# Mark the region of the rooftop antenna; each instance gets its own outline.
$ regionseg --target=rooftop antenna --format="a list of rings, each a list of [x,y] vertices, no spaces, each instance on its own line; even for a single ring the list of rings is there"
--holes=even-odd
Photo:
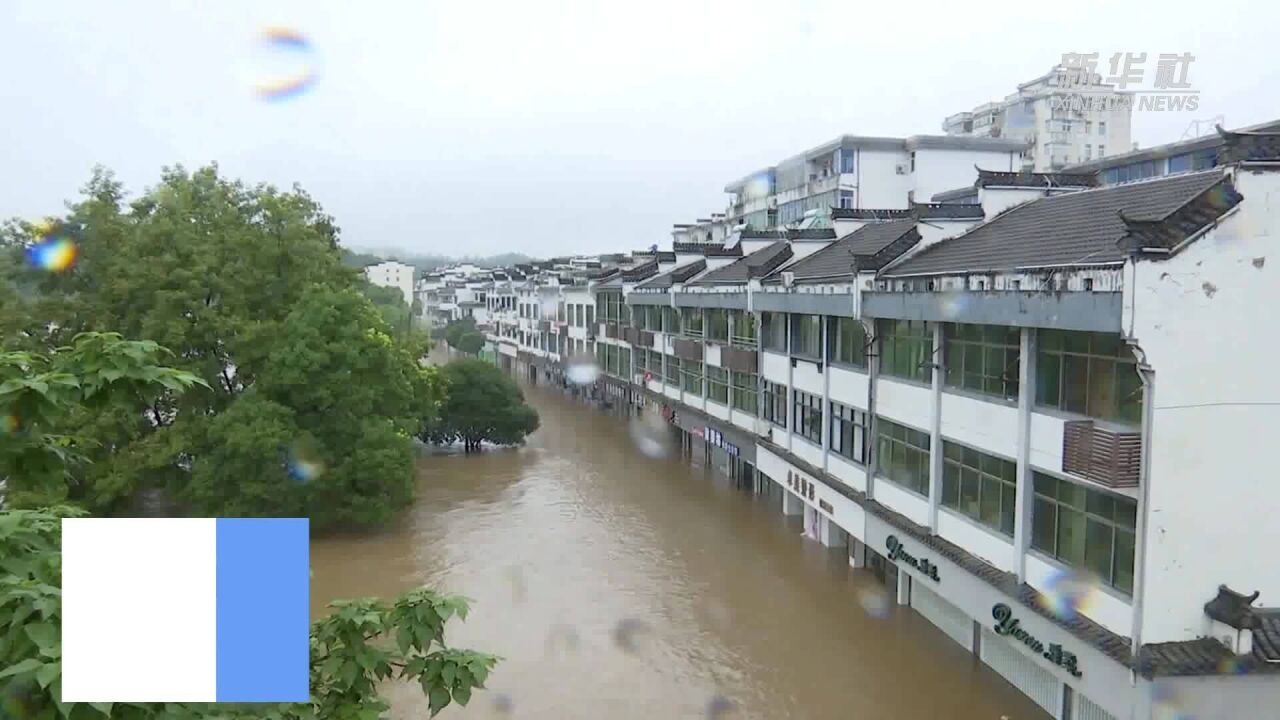
[[[1180,139],[1182,140],[1193,139],[1216,132],[1215,127],[1221,125],[1225,125],[1225,116],[1220,114],[1205,120],[1192,120]]]

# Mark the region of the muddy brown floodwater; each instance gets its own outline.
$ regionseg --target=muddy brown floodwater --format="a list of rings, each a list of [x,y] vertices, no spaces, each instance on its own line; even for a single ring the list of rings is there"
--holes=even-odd
[[[319,539],[312,543],[312,613],[317,617],[331,599],[392,595],[423,583],[474,599],[469,620],[450,623],[449,644],[500,654],[504,660],[466,708],[449,708],[440,717],[619,720],[717,717],[747,720],[906,719],[1019,720],[1049,717],[909,608],[872,608],[882,588],[869,572],[849,569],[845,556],[802,538],[799,529],[757,497],[678,457],[654,459],[637,451],[624,419],[602,413],[551,390],[527,387],[526,393],[541,415],[541,428],[523,448],[488,451],[479,456],[423,453],[418,466],[418,501],[400,524],[377,537]],[[395,718],[426,718],[426,702],[416,687],[389,687]]]

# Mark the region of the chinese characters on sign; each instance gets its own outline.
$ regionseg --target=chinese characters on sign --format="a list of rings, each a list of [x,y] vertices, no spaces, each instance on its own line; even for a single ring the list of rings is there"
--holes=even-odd
[[[810,500],[815,499],[815,486],[806,479],[798,474],[794,474],[788,470],[788,486],[797,492],[802,498],[806,497]]]
[[[1057,86],[1067,92],[1051,96],[1052,109],[1091,110],[1133,110],[1194,111],[1198,109],[1199,93],[1188,80],[1188,73],[1195,56],[1190,53],[1159,53],[1155,59],[1155,69],[1150,87],[1142,87],[1147,76],[1148,53],[1118,52],[1111,54],[1105,61],[1106,76],[1098,72],[1102,54],[1069,52],[1062,55],[1057,74]]]
[[[1019,641],[1035,652],[1041,654],[1044,658],[1061,667],[1075,677],[1082,677],[1082,672],[1078,667],[1078,659],[1075,654],[1064,650],[1060,644],[1052,643],[1047,646],[1020,626],[1020,621],[1012,616],[1012,609],[1004,603],[999,603],[993,606],[992,615],[996,622],[994,630],[998,635],[1007,636]]]

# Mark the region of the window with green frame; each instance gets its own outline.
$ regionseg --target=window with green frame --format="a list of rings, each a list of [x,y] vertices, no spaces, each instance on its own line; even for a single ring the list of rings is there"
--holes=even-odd
[[[787,317],[784,313],[764,312],[762,316],[762,323],[761,332],[764,349],[785,353],[787,352]]]
[[[820,445],[822,441],[823,403],[820,396],[796,390],[793,393],[793,431],[811,442]]]
[[[682,310],[683,330],[683,334],[692,337],[701,337],[703,334],[703,308],[685,308]]]
[[[727,369],[711,366],[706,366],[707,396],[712,400],[727,405],[729,401],[729,373]]]
[[[1133,585],[1136,529],[1136,501],[1057,478],[1041,472],[1033,472],[1035,498],[1032,520],[1032,547],[1071,567],[1089,572],[1108,585],[1125,593],[1132,593]]]
[[[837,454],[859,463],[866,463],[867,414],[863,411],[832,401],[829,408],[831,420],[830,427],[830,449]]]
[[[630,349],[626,347],[619,347],[617,372],[618,376],[629,380],[632,375],[632,370],[631,366],[632,360],[632,353]]]
[[[756,319],[753,313],[740,310],[735,310],[729,312],[731,321],[731,344],[755,348],[758,336]]]
[[[662,331],[669,334],[679,334],[681,330],[680,315],[676,309],[671,307],[661,307],[662,325]]]
[[[729,328],[728,311],[723,309],[715,308],[707,308],[704,313],[705,321],[705,335],[707,340],[722,342],[728,342],[729,338]]]
[[[679,357],[672,355],[667,355],[665,359],[666,361],[666,371],[665,380],[666,384],[679,388],[681,384],[681,362]]]
[[[732,385],[732,407],[754,415],[757,413],[759,392],[757,375],[753,373],[746,373],[734,371],[731,375]]]
[[[770,422],[783,428],[787,428],[787,387],[781,384],[771,383],[766,381],[762,390],[763,417]]]
[[[866,366],[866,332],[860,320],[848,317],[827,317],[827,359],[831,362],[862,367]]]
[[[949,386],[1009,399],[1016,400],[1019,393],[1020,329],[1013,327],[988,325],[945,323],[943,327],[943,360],[945,368],[944,383]]]
[[[822,357],[821,348],[822,337],[821,326],[821,316],[814,315],[790,314],[791,354],[798,356],[817,359]]]
[[[631,306],[631,310],[633,321],[633,325],[640,330],[648,330],[652,329],[650,322],[649,312],[650,306],[640,306]]]
[[[1036,404],[1086,416],[1137,425],[1141,422],[1143,391],[1135,357],[1118,334],[1079,332],[1041,329],[1037,333]]]
[[[931,443],[929,434],[888,420],[877,416],[877,448],[879,473],[892,482],[923,495],[929,496],[930,451]]]
[[[703,363],[685,360],[682,364],[683,390],[686,392],[694,393],[700,396],[703,394]]]
[[[1016,463],[951,441],[944,441],[942,505],[957,511],[986,526],[1010,537],[1013,535],[1016,509]]]
[[[925,382],[931,381],[932,356],[933,352],[932,331],[926,322],[905,320],[879,319],[876,326],[880,341],[880,351],[879,366],[880,372],[890,376]]]

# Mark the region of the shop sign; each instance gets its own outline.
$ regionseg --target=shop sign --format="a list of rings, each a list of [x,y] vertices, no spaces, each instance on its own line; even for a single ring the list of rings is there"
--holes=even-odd
[[[901,561],[909,565],[936,582],[940,582],[937,566],[928,559],[916,557],[907,552],[896,536],[891,535],[886,538],[886,547],[889,552],[888,559],[892,561]]]
[[[1047,646],[1034,636],[1022,628],[1018,619],[1013,617],[1012,608],[1005,603],[998,603],[993,606],[992,613],[995,623],[994,630],[996,634],[1010,637],[1022,643],[1051,662],[1063,668],[1074,677],[1081,677],[1083,672],[1079,670],[1077,656],[1073,653],[1064,651],[1060,644],[1052,643]]]
[[[802,497],[806,497],[810,500],[813,500],[815,496],[815,486],[805,478],[798,474],[793,474],[789,469],[788,474],[788,485],[798,494]]]
[[[738,456],[740,452],[739,448],[735,445],[726,441],[721,432],[715,429],[710,426],[706,426],[705,429],[707,442],[726,451],[731,456]]]

